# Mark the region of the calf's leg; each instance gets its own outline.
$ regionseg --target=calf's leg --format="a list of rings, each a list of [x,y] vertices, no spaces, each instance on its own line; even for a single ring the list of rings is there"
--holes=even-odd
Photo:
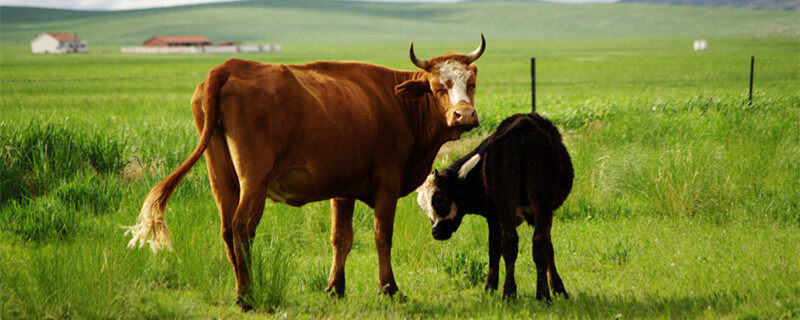
[[[499,261],[502,254],[501,233],[500,228],[495,215],[493,218],[487,218],[489,230],[489,265],[484,290],[497,290],[498,286],[499,270]],[[496,213],[490,213],[494,215]]]
[[[550,260],[553,255],[553,250],[550,235],[550,231],[552,216],[552,211],[542,210],[541,209],[536,212],[535,228],[533,236],[532,254],[536,269],[537,274],[536,293],[536,300],[544,299],[551,302],[551,298],[547,281],[547,276]]]
[[[502,246],[503,256],[505,263],[506,271],[503,294],[503,298],[515,298],[517,289],[514,273],[515,271],[515,266],[518,250],[518,237],[515,226],[512,222],[511,224],[503,224],[502,229]]]
[[[551,255],[549,259],[548,272],[549,273],[550,285],[554,294],[559,295],[566,299],[569,299],[569,296],[557,271],[554,260],[554,251],[551,249],[550,251]],[[552,248],[552,243],[550,243],[550,247]]]
[[[345,263],[353,242],[352,218],[354,207],[354,199],[343,199],[337,198],[331,200],[331,236],[330,240],[333,252],[333,260],[326,291],[331,293],[332,296],[340,298],[344,296],[345,292]]]

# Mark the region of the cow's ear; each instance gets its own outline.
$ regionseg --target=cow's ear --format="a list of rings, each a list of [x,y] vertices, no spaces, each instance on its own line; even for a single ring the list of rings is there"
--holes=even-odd
[[[475,63],[471,63],[468,67],[468,69],[472,71],[475,76],[477,76],[478,71]]]
[[[431,91],[429,84],[426,80],[408,80],[394,87],[395,93],[399,96],[406,99],[415,99],[420,97],[426,93],[430,93]]]

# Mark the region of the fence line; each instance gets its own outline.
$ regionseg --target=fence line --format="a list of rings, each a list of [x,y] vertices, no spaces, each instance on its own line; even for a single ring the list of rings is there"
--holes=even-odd
[[[748,81],[748,78],[681,78],[659,79],[646,79],[624,80],[539,80],[537,79],[537,84],[591,84],[595,83],[600,84],[615,84],[638,83],[674,82],[707,81],[733,82]],[[507,81],[481,82],[480,85],[499,85],[530,84],[529,80],[520,80],[518,81]],[[777,78],[769,79],[765,79],[759,78],[758,81],[775,82],[797,81],[800,79],[781,79]]]
[[[105,81],[133,80],[148,79],[173,78],[184,78],[206,76],[208,73],[190,73],[186,74],[178,74],[138,76],[102,77],[78,78],[33,78],[11,79],[0,79],[0,83],[48,82],[82,82]],[[626,65],[696,65],[719,64],[733,64],[745,62],[749,59],[734,59],[710,61],[690,62],[645,62],[613,61],[582,60],[578,59],[549,57],[537,57],[537,59],[544,60],[569,62],[578,63]],[[759,62],[769,62],[793,64],[800,64],[800,59],[796,60],[773,59],[767,58],[759,58]]]
[[[536,57],[541,60],[560,61],[565,62],[584,63],[603,64],[626,65],[694,65],[717,64],[730,64],[741,63],[747,60],[740,60],[738,59],[710,61],[700,62],[640,62],[618,61],[609,61],[587,60],[583,60],[564,58],[542,57]]]
[[[171,78],[183,78],[205,76],[205,73],[191,73],[189,74],[156,75],[148,76],[133,76],[111,77],[99,78],[101,77],[85,78],[53,78],[49,79],[43,78],[11,79],[4,79],[0,80],[3,83],[26,82],[74,82],[105,81],[128,80],[148,79]]]
[[[749,61],[749,58],[709,61],[687,62],[641,62],[619,61],[580,60],[580,59],[561,58],[551,57],[537,57],[537,59],[542,60],[556,61],[580,63],[606,64],[623,65],[696,65],[719,64],[736,64]],[[787,60],[779,59],[759,58],[759,62],[793,63],[800,64],[800,60]]]
[[[131,101],[112,103],[90,104],[84,103],[62,104],[48,104],[26,105],[0,105],[0,107],[5,108],[34,108],[57,107],[102,107],[124,105],[134,105],[149,104],[163,102],[167,103],[178,102],[188,102],[191,100],[188,98],[177,98],[175,99],[152,99],[135,101]]]

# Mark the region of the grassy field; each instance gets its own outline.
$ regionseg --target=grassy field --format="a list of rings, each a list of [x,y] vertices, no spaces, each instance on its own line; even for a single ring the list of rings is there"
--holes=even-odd
[[[430,237],[428,220],[416,206],[413,194],[399,201],[392,258],[398,285],[409,300],[401,303],[378,295],[377,256],[372,235],[372,211],[358,203],[354,217],[355,242],[347,264],[348,298],[334,302],[324,292],[330,260],[328,202],[296,208],[268,203],[255,244],[262,304],[257,312],[241,314],[235,304],[235,281],[219,233],[219,217],[210,192],[204,160],[198,163],[171,198],[166,218],[173,233],[175,251],[154,255],[147,250],[128,250],[119,225],[133,224],[147,190],[184,160],[198,141],[187,102],[196,85],[210,68],[233,56],[222,55],[121,55],[117,47],[92,44],[93,54],[32,56],[26,47],[16,45],[11,29],[71,25],[105,13],[78,13],[59,22],[13,21],[4,7],[0,63],[0,318],[377,318],[800,318],[800,39],[796,36],[759,37],[743,31],[716,29],[707,52],[689,51],[693,34],[645,36],[647,30],[603,39],[590,34],[582,39],[526,38],[512,31],[488,40],[488,49],[479,64],[477,103],[482,127],[444,148],[435,166],[442,167],[472,148],[507,115],[530,110],[529,57],[537,56],[539,112],[553,120],[564,135],[576,169],[575,188],[565,204],[556,214],[553,233],[557,264],[571,298],[547,305],[535,300],[535,274],[530,252],[532,229],[522,226],[517,274],[520,297],[513,301],[503,301],[500,295],[483,293],[482,282],[488,257],[486,224],[478,217],[468,217],[451,241],[437,242]],[[415,39],[419,56],[474,49],[475,39],[465,37],[449,42],[413,31],[371,44],[341,36],[348,46],[310,39],[286,44],[280,53],[235,55],[240,58],[269,62],[299,63],[322,59],[367,61],[408,70],[407,40]],[[683,15],[684,10],[755,17],[767,13],[766,21],[798,16],[794,13],[678,8],[665,15]],[[754,104],[746,104],[750,55],[757,56]],[[588,7],[530,3],[564,13]],[[385,7],[366,3],[361,14],[379,15]],[[799,30],[797,22],[776,22],[773,29]],[[629,5],[626,10],[665,10],[670,7]],[[491,4],[459,4],[464,12]],[[147,16],[140,10],[115,14]],[[415,5],[408,8],[440,8],[433,5]],[[163,9],[164,14],[184,12],[178,9]],[[212,10],[205,5],[185,10]],[[223,5],[225,11],[245,4]]]

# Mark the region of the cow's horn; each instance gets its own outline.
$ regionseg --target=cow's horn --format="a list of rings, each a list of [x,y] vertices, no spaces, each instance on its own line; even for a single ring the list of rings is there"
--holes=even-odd
[[[479,47],[474,51],[466,55],[469,61],[468,64],[473,62],[477,60],[483,53],[485,49],[486,45],[486,43],[483,35],[481,32],[481,43]]]
[[[412,41],[410,45],[410,49],[409,54],[410,52],[410,58],[412,62],[415,65],[420,68],[424,70],[426,69],[429,63],[427,60],[418,60],[414,52],[413,41]]]

